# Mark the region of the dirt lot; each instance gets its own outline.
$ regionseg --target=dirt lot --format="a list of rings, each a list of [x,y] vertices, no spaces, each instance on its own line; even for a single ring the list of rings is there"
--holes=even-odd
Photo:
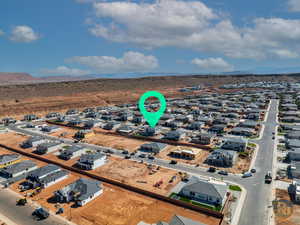
[[[168,146],[167,148],[160,152],[157,156],[159,158],[161,158],[167,160],[175,160],[179,162],[185,163],[193,165],[199,164],[203,164],[204,160],[206,159],[209,154],[209,151],[205,150],[197,149],[198,148],[184,147],[172,146]],[[178,149],[185,150],[192,150],[198,153],[195,159],[191,160],[187,160],[178,158],[176,158],[169,156],[169,155],[171,151],[180,150]]]
[[[104,165],[91,172],[93,173],[125,183],[150,191],[167,196],[170,190],[180,181],[180,177],[176,171],[164,168],[157,169],[156,165],[148,169],[147,165],[132,161],[116,158],[110,157],[108,162]],[[154,187],[154,184],[162,180],[164,182],[158,187]],[[177,176],[175,180],[171,184],[169,182],[173,176]]]
[[[145,141],[127,138],[125,137],[109,135],[97,133],[95,135],[87,138],[85,138],[85,141],[89,143],[98,145],[102,146],[111,147],[117,149],[121,149],[119,150],[125,149],[129,151],[129,152],[133,152],[137,150],[142,144],[146,143]]]
[[[296,225],[300,224],[300,205],[294,204],[292,204],[290,208],[287,204],[281,203],[281,204],[276,207],[278,208],[274,211],[275,213],[275,221],[277,225]],[[290,202],[290,197],[287,191],[286,190],[276,189],[276,196],[277,200],[289,200]]]

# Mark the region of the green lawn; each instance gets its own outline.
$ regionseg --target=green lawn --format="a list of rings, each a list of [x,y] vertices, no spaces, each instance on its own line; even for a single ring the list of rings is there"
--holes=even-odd
[[[177,195],[179,194],[173,193],[169,195],[169,198],[177,199],[175,198],[178,196],[180,201],[182,201],[193,204],[194,205],[198,206],[212,210],[216,211],[220,211],[222,208],[222,206],[215,206],[203,203],[198,202],[191,200],[188,198],[180,196]]]
[[[242,191],[242,189],[237,185],[229,185],[229,189],[235,191]]]
[[[248,146],[251,147],[255,148],[256,146],[256,144],[252,143],[248,143]]]

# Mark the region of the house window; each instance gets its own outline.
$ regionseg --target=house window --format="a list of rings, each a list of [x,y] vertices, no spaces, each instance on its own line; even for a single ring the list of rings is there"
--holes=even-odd
[[[190,195],[194,197],[195,196],[195,192],[190,192]]]

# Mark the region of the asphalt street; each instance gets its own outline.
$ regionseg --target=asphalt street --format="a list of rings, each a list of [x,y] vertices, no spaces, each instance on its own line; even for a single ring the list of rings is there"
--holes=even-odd
[[[21,225],[63,225],[68,223],[64,222],[59,218],[52,216],[45,220],[38,221],[31,216],[31,215],[35,208],[34,207],[29,205],[29,204],[25,206],[16,206],[16,201],[19,199],[17,195],[8,190],[4,189],[0,191],[0,214],[4,215],[5,216],[15,223]]]

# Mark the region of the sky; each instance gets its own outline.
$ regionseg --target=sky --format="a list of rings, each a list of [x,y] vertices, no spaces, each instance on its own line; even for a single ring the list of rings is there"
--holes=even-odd
[[[300,56],[300,0],[199,0],[137,0],[125,1],[97,0],[0,0],[0,72],[26,72],[36,76],[53,76],[60,75],[83,76],[93,74],[114,76],[114,74],[139,73],[213,73],[239,71],[256,71],[281,72],[285,70],[293,70],[300,72],[299,60]]]

